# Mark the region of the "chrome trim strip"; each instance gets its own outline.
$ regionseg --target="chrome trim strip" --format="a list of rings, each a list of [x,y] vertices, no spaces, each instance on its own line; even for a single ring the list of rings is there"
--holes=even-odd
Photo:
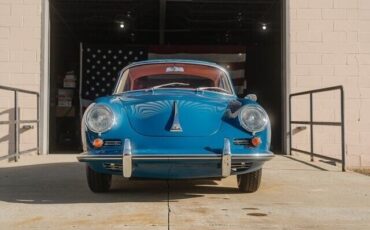
[[[154,155],[132,155],[131,158],[133,160],[218,160],[222,159],[222,155],[220,154],[207,155],[203,154],[198,154],[180,155],[176,156],[167,154],[158,154]],[[231,159],[234,160],[244,159],[245,160],[260,160],[264,161],[272,159],[275,155],[272,153],[256,153],[252,154],[235,154],[231,155]],[[100,161],[109,160],[122,160],[123,156],[121,155],[94,155],[81,154],[76,158],[82,162],[87,161],[102,160]]]
[[[128,178],[130,178],[132,174],[132,154],[131,149],[132,151],[131,144],[131,143],[129,139],[125,139],[124,141],[124,145],[122,158],[123,172],[123,177]]]
[[[80,162],[95,161],[109,161],[118,160],[122,160],[122,157],[90,157],[86,156],[84,157],[77,157]]]
[[[160,157],[166,158],[179,157],[183,157],[187,158],[188,157],[193,158],[202,157],[215,158],[216,157],[220,158],[221,156],[221,154],[217,154],[211,153],[213,154],[149,154],[133,155],[134,158],[149,157],[147,158],[156,157],[162,158]]]
[[[219,160],[222,158],[220,157],[135,157],[132,159],[137,160]]]
[[[231,172],[231,150],[230,143],[229,139],[225,138],[224,141],[224,146],[223,150],[221,164],[222,162],[222,177],[226,177],[230,176]]]
[[[178,108],[177,103],[178,102],[174,101],[173,106],[173,123],[171,127],[170,132],[181,132],[183,131],[180,123],[178,113]]]
[[[255,155],[246,156],[242,155],[233,155],[232,159],[244,159],[261,160],[269,160],[273,158],[275,156],[272,154],[257,154]]]

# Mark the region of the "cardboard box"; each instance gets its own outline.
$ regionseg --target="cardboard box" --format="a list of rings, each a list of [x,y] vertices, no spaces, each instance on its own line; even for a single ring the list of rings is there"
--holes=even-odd
[[[76,77],[73,71],[69,72],[67,72],[63,81],[63,87],[66,88],[76,88]]]
[[[71,89],[58,89],[58,107],[72,107],[72,103],[74,91]]]

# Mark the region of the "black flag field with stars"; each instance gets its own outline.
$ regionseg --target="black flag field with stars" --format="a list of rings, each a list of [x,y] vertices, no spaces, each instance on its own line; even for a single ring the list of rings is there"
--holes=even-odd
[[[140,61],[148,59],[148,52],[147,48],[141,47],[127,47],[111,46],[83,45],[82,60],[83,60],[82,67],[81,92],[81,99],[92,100],[102,96],[111,95],[117,82],[119,73],[124,67],[133,62]]]

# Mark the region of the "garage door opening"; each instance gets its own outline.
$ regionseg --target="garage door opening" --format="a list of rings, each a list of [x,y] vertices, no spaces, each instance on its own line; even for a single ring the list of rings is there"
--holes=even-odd
[[[81,152],[82,148],[80,141],[80,125],[82,110],[90,102],[97,97],[110,94],[119,70],[132,61],[160,58],[182,58],[212,61],[222,65],[230,71],[238,95],[242,97],[250,93],[257,94],[259,101],[269,114],[272,126],[272,152],[282,153],[284,139],[282,130],[284,126],[283,109],[284,100],[282,66],[282,0],[267,0],[263,1],[249,0],[202,0],[196,1],[178,0],[138,1],[108,0],[85,0],[81,1],[67,0],[50,0],[50,27],[51,31],[50,52],[50,135],[49,144],[51,153]]]

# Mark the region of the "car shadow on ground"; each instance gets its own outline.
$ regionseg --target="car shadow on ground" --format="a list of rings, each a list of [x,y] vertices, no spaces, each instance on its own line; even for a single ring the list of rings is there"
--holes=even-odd
[[[168,197],[172,203],[178,200],[204,196],[208,194],[231,194],[238,193],[237,187],[222,187],[212,180],[178,180],[174,181],[158,180],[126,180],[118,176],[114,177],[111,191],[109,193],[99,194],[92,193],[88,188],[85,176],[85,169],[83,164],[76,162],[62,163],[40,164],[25,166],[20,166],[4,168],[0,168],[0,201],[17,203],[44,204],[86,203],[133,202],[168,202]]]

